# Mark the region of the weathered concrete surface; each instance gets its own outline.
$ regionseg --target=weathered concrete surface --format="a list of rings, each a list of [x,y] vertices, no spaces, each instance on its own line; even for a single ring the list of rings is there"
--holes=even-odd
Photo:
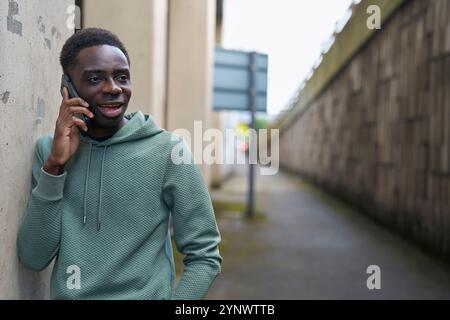
[[[213,70],[216,2],[207,0],[192,1],[172,0],[169,3],[169,27],[168,48],[167,91],[166,129],[173,131],[177,129],[185,129],[189,131],[192,138],[191,148],[197,161],[201,161],[202,153],[196,154],[195,150],[201,150],[194,147],[194,121],[202,121],[203,131],[212,126],[211,115],[212,111],[211,106],[213,82]],[[201,167],[205,181],[209,186],[211,181],[211,167],[203,164]],[[188,138],[186,143],[190,144]]]
[[[16,235],[19,222],[24,212],[31,185],[31,168],[36,140],[41,134],[53,132],[61,100],[59,89],[61,74],[59,62],[59,52],[66,38],[74,32],[66,27],[71,15],[66,11],[72,0],[55,1],[37,1],[29,0],[17,1],[9,0],[0,2],[0,119],[0,227],[0,299],[41,299],[49,297],[48,283],[50,274],[48,269],[40,274],[25,269],[18,261],[16,254]]]
[[[223,207],[236,207],[235,212],[218,210],[218,222],[223,239],[220,251],[224,258],[222,274],[218,276],[208,294],[207,299],[450,299],[450,266],[427,255],[419,249],[333,198],[301,180],[282,173],[275,176],[257,176],[257,206],[265,215],[257,215],[255,222],[244,219],[240,209],[245,201],[247,178],[244,170],[239,175],[229,180],[220,190],[212,192],[212,198]],[[381,269],[381,290],[369,290],[365,284],[369,275],[365,272],[369,265],[378,265]]]

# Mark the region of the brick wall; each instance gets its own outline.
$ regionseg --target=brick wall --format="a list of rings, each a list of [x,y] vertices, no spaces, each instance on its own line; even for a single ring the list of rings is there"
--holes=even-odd
[[[405,2],[340,71],[318,97],[288,126],[280,128],[280,163],[283,168],[299,173],[357,205],[378,220],[393,227],[438,254],[450,259],[450,0],[411,0]]]

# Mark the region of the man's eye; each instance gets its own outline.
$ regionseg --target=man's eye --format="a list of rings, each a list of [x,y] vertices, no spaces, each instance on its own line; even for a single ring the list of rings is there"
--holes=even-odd
[[[118,77],[119,81],[127,81],[128,80],[128,76],[126,75],[121,75]]]
[[[100,80],[100,78],[96,76],[92,76],[94,77],[91,77],[87,80],[91,83],[98,83]]]

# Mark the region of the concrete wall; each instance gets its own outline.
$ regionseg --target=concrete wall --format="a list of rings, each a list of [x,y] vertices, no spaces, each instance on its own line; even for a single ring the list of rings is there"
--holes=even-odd
[[[341,64],[341,69],[318,95],[300,112],[281,128],[280,149],[280,161],[284,168],[301,174],[358,205],[375,218],[392,227],[436,253],[450,259],[450,76],[450,2],[445,0],[411,0],[404,2],[394,14],[349,61]],[[369,1],[362,0],[357,14],[364,15]]]
[[[41,273],[31,272],[20,265],[17,258],[15,241],[19,222],[24,212],[31,186],[31,168],[36,140],[41,134],[53,132],[61,100],[59,89],[62,72],[59,63],[59,53],[64,42],[73,32],[67,28],[66,23],[69,18],[67,8],[74,1],[66,0],[57,1],[47,0],[42,1],[26,0],[17,1],[9,0],[0,2],[0,162],[1,166],[0,173],[1,188],[0,197],[0,299],[41,299],[49,297],[49,283],[50,267]]]
[[[214,164],[210,165],[210,169],[211,173],[210,177],[210,183],[211,187],[216,188],[220,187],[223,182],[235,172],[236,168],[233,164],[225,164]],[[225,135],[226,129],[233,129],[235,124],[235,123],[230,124],[231,120],[229,112],[225,111],[213,111],[211,115],[211,127],[221,130]],[[222,45],[223,31],[223,25],[224,7],[224,0],[216,0],[216,22],[215,43],[218,47]],[[221,151],[224,157],[226,153],[225,148],[232,148],[225,143],[222,149],[217,149],[219,155]]]
[[[214,55],[215,19],[215,0],[198,0],[194,1],[176,0],[171,0],[169,6],[169,31],[168,80],[167,126],[168,130],[183,128],[191,132],[192,142],[194,138],[194,120],[202,121],[203,130],[210,128],[211,124]],[[203,164],[202,168],[205,179],[210,184],[211,167]],[[195,153],[194,142],[192,148]],[[195,158],[200,161],[199,156]]]

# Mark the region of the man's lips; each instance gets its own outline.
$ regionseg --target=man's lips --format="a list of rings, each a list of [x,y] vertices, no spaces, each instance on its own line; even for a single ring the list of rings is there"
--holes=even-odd
[[[124,102],[109,102],[105,103],[98,103],[97,105],[100,107],[116,107],[120,106],[124,104]]]
[[[124,103],[105,103],[103,104],[98,104],[98,108],[101,113],[106,117],[111,118],[119,116],[122,112]]]

